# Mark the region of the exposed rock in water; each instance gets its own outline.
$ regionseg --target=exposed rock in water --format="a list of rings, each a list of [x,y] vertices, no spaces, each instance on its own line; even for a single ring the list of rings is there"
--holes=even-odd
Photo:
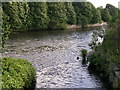
[[[80,57],[77,57],[77,61],[79,58]]]
[[[66,64],[70,63],[68,62],[64,63]]]

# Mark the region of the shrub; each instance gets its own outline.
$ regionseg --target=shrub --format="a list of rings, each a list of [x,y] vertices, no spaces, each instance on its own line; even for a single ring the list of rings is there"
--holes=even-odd
[[[48,26],[48,29],[53,30],[63,30],[67,29],[67,27],[66,23],[61,23],[57,21],[52,20],[52,22],[51,20]]]
[[[23,89],[27,89],[34,88],[35,84],[35,77],[36,73],[35,75],[35,70],[31,63],[30,63],[26,60],[21,59],[17,59],[6,57],[2,58],[0,58],[1,61],[2,59],[2,64],[1,62],[2,66],[2,88],[5,89],[10,89],[10,90],[18,88]]]
[[[82,49],[81,54],[82,57],[84,61],[86,60],[87,52],[87,50],[86,49]]]
[[[117,30],[113,29],[109,29],[111,30],[108,30],[107,34],[106,34],[103,42],[102,45],[98,46],[98,48],[96,48],[94,53],[88,56],[87,60],[90,61],[89,67],[87,67],[91,70],[94,70],[96,74],[97,73],[102,79],[106,80],[108,79],[108,82],[107,83],[111,82],[111,80],[109,78],[111,75],[111,74],[115,75],[116,70],[120,70],[120,41],[118,40],[117,39]],[[115,87],[117,88],[120,87],[120,85],[116,84],[116,86],[114,86],[115,85],[113,84],[117,82],[112,81],[111,86],[114,88]]]

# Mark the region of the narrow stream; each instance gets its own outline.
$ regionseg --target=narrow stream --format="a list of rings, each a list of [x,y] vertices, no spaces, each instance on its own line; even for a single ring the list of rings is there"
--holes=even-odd
[[[82,65],[82,59],[80,55],[82,49],[85,49],[90,50],[90,47],[87,45],[90,43],[92,36],[93,31],[97,30],[101,30],[101,28],[90,28],[87,30],[69,30],[61,31],[63,30],[55,31],[42,31],[36,32],[18,33],[12,34],[7,42],[5,46],[5,51],[3,54],[3,56],[7,56],[17,58],[21,58],[25,59],[29,61],[35,66],[37,74],[37,79],[36,88],[99,88],[103,87],[103,85],[99,78],[96,76],[92,74],[90,74],[87,68],[87,65]],[[79,57],[79,59],[76,58]]]

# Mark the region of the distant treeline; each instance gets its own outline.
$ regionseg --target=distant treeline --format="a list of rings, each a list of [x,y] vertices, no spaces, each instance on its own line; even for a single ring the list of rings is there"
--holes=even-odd
[[[2,34],[2,45],[4,45],[5,41],[6,39],[7,41],[8,36],[11,31],[19,31],[38,30],[46,30],[44,29],[53,30],[66,29],[68,23],[69,24],[73,25],[71,24],[81,25],[82,27],[86,27],[88,23],[89,24],[92,23],[92,24],[97,23],[101,23],[102,21],[109,22],[114,22],[118,17],[118,13],[119,9],[109,4],[106,5],[106,8],[101,7],[95,8],[93,4],[89,2],[3,2],[2,5],[2,7],[0,7],[0,13],[1,11],[3,15]]]
[[[117,18],[118,13],[118,9],[113,6],[109,4],[106,5],[106,8],[102,8],[102,7],[95,8],[93,4],[89,2],[5,2],[3,3],[2,4],[4,15],[4,19],[8,19],[4,21],[11,26],[10,27],[10,28],[15,30],[20,29],[30,30],[45,29],[57,29],[57,27],[58,25],[58,27],[63,26],[60,24],[73,24],[82,25],[83,27],[87,25],[88,24],[93,23],[99,23],[103,21],[107,22],[115,18]],[[58,28],[58,29],[62,29],[60,28]]]

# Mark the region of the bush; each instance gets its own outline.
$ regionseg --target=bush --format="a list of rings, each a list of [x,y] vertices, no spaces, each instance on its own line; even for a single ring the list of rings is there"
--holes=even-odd
[[[82,59],[82,63],[85,64],[86,63],[87,51],[86,49],[82,49],[81,53]]]
[[[52,20],[52,22],[51,20],[48,26],[48,29],[53,30],[63,30],[67,29],[67,27],[66,23],[61,23],[57,21]]]
[[[0,58],[1,61],[2,59],[2,64],[1,62],[2,66],[2,88],[5,89],[10,89],[10,90],[18,88],[23,89],[29,89],[33,88],[34,90],[35,84],[35,77],[36,73],[35,75],[35,70],[31,63],[30,63],[26,60],[21,59],[17,59],[5,57],[4,58]]]
[[[82,49],[81,54],[81,55],[83,58],[84,59],[87,55],[87,50],[86,49]]]
[[[110,83],[111,81],[111,79],[109,78],[112,74],[115,75],[115,72],[118,70],[120,70],[120,41],[117,40],[117,34],[118,34],[116,29],[112,29],[108,30],[107,34],[106,34],[103,42],[102,45],[98,46],[98,48],[96,48],[94,53],[88,56],[87,60],[90,61],[89,67],[88,68],[98,74],[102,79],[107,80],[108,78],[108,83]],[[113,81],[112,82],[111,85],[114,89],[114,83],[117,83]],[[116,88],[120,87],[118,84],[115,86]]]

